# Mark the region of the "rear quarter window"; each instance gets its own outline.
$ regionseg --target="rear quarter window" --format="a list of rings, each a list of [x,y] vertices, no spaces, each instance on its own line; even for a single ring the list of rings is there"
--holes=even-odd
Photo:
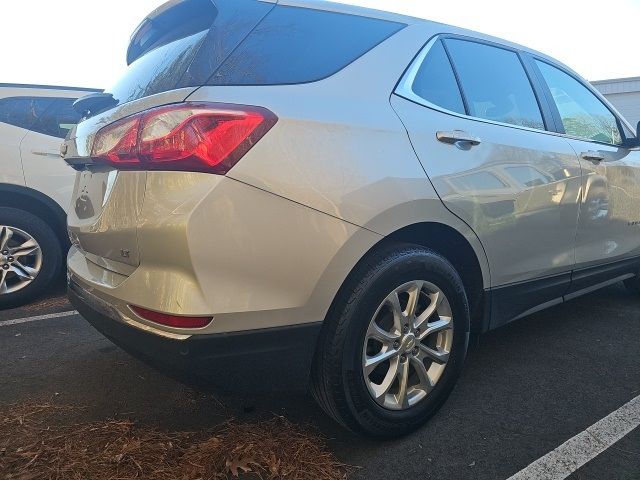
[[[127,72],[109,91],[121,104],[140,98],[177,88],[183,75],[194,58],[208,32],[205,30],[171,42],[154,49],[134,61],[128,68]]]
[[[211,85],[274,85],[308,83],[329,77],[341,70],[407,25],[378,19],[298,7],[276,6],[225,61],[207,83]]]

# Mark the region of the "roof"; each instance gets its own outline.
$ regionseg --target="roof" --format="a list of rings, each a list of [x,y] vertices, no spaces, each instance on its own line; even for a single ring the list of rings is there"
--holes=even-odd
[[[304,7],[319,10],[332,11],[386,20],[408,24],[412,24],[425,21],[425,19],[422,19],[400,14],[390,12],[329,1],[323,0],[278,0],[277,3],[281,5]]]
[[[390,12],[324,0],[260,0],[275,3],[281,5],[296,6],[320,10],[331,11],[380,19],[402,23],[409,25],[424,25],[439,26],[438,30],[442,33],[452,33],[495,42],[521,50],[551,61],[562,66],[568,70],[579,76],[573,69],[554,58],[542,52],[534,50],[526,46],[501,38],[468,29],[423,18],[414,17]],[[429,38],[425,38],[425,43],[428,39]]]
[[[79,91],[84,91],[100,92],[104,91],[100,89],[79,87],[61,86],[48,85],[30,84],[8,83],[0,83],[0,88],[4,87],[13,88],[22,88],[43,89],[56,90]]]

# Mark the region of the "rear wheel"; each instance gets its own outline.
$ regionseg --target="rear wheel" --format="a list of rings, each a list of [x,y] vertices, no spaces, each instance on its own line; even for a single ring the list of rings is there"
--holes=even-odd
[[[394,437],[408,433],[421,425],[437,412],[450,393],[460,373],[466,355],[469,327],[469,312],[467,299],[460,277],[450,263],[440,255],[419,246],[397,246],[374,255],[355,273],[327,319],[315,359],[312,377],[313,393],[322,408],[343,425],[357,432],[379,438]]]
[[[46,222],[30,213],[18,209],[8,208],[0,208],[0,308],[8,308],[17,306],[27,303],[42,293],[45,288],[49,286],[60,270],[62,263],[62,250],[58,238],[53,230]]]

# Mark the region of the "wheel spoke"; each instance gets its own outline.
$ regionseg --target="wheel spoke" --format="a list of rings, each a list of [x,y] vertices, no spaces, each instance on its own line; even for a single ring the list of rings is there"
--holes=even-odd
[[[394,325],[397,331],[402,331],[402,326],[404,318],[404,314],[401,307],[399,298],[397,292],[393,292],[393,293],[387,297],[386,301],[391,307],[394,319]]]
[[[38,244],[32,239],[29,239],[21,245],[10,250],[11,255],[15,257],[20,257],[29,255],[39,250],[40,248]]]
[[[418,376],[420,382],[420,386],[427,394],[431,391],[434,386],[434,384],[430,377],[422,359],[415,357],[411,358],[412,365],[416,372]]]
[[[30,281],[34,279],[38,272],[38,270],[24,265],[17,261],[11,266],[10,270],[17,274],[21,279]]]
[[[383,345],[388,346],[392,345],[394,341],[400,338],[400,334],[393,332],[388,332],[383,329],[373,321],[369,327],[367,334],[367,341],[370,339],[374,339],[380,341]]]
[[[8,227],[6,226],[2,226],[0,230],[0,251],[5,250],[9,241],[13,235],[13,231]]]
[[[413,283],[411,287],[407,292],[409,294],[409,298],[405,312],[406,317],[414,317],[420,297],[424,282],[420,281],[417,281]]]
[[[397,356],[399,352],[394,349],[384,348],[381,352],[376,355],[372,357],[367,357],[365,363],[365,374],[368,376],[382,363],[391,359]]]
[[[401,362],[398,369],[398,380],[399,388],[398,393],[396,396],[396,400],[401,408],[407,408],[409,405],[407,392],[408,388],[409,368],[409,360]]]
[[[438,349],[433,349],[422,344],[420,344],[420,355],[419,357],[421,360],[425,358],[434,362],[438,364],[442,365],[446,364],[449,358],[449,353]]]
[[[422,328],[423,324],[429,320],[437,311],[440,307],[444,299],[444,293],[438,291],[429,295],[431,301],[429,305],[425,311],[421,315],[417,317],[414,324],[415,328]]]
[[[6,281],[6,278],[8,271],[3,269],[0,269],[0,294],[2,294],[7,293],[8,289]]]
[[[427,324],[427,328],[419,335],[418,339],[421,341],[432,335],[443,331],[448,330],[453,328],[452,317],[440,317],[438,320]]]
[[[397,376],[398,372],[398,368],[400,363],[398,357],[394,357],[390,362],[390,367],[384,379],[381,384],[375,384],[371,382],[370,383],[375,399],[379,400],[385,396],[393,384]]]

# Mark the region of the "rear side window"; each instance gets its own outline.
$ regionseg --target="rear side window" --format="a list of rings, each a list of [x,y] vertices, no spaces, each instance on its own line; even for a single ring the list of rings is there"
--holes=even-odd
[[[274,85],[308,83],[329,77],[347,66],[404,27],[404,24],[371,18],[297,7],[276,6],[227,59],[209,80],[209,85]]]
[[[179,88],[181,79],[194,58],[209,30],[205,30],[171,42],[154,49],[134,61],[128,68],[126,73],[109,91],[120,103],[124,103],[161,92]]]
[[[31,97],[23,96],[21,97],[9,97],[0,99],[0,122],[8,124],[25,129],[29,129],[42,118],[47,108],[53,104],[56,98],[40,97]]]
[[[116,84],[107,90],[120,104],[163,92],[185,87],[198,87],[204,85],[272,85],[305,83],[320,80],[334,74],[407,25],[377,19],[297,7],[281,6],[268,2],[252,0],[174,0],[154,12],[142,22],[134,33],[127,54],[128,68]]]
[[[466,99],[470,115],[476,117],[499,122],[543,130],[545,126],[541,112],[531,84],[518,55],[514,52],[506,49],[464,40],[448,39],[445,43],[450,52],[452,61],[459,77],[463,93]]]
[[[563,126],[566,134],[584,139],[617,145],[622,144],[622,138],[616,117],[590,90],[568,74],[544,62],[536,61],[539,68],[550,90],[562,120]]]
[[[465,113],[465,108],[454,73],[446,52],[440,40],[438,41],[430,48],[426,57],[421,65],[413,82],[412,89],[415,94],[435,105],[451,111],[463,114]]]
[[[74,98],[58,98],[52,104],[31,127],[32,131],[64,139],[67,134],[80,119],[80,114],[73,109]]]

